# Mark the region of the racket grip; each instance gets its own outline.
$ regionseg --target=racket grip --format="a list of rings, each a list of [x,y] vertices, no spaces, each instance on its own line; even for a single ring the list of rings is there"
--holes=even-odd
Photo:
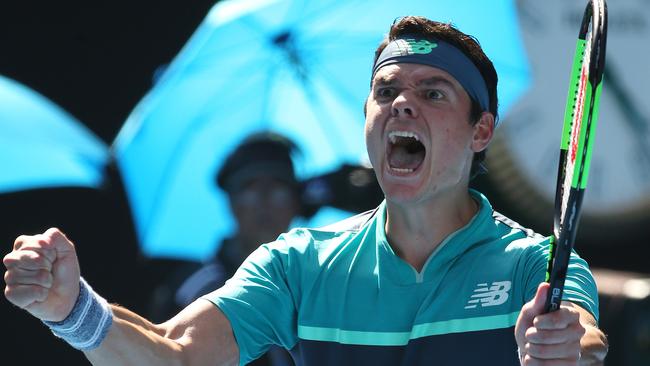
[[[562,296],[570,258],[572,246],[567,238],[560,235],[560,237],[555,244],[552,259],[551,270],[548,281],[550,286],[545,305],[545,313],[547,313],[558,310],[561,304]]]

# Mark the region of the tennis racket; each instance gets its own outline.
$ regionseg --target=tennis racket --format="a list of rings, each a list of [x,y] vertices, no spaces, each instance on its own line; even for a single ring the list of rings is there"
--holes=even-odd
[[[573,247],[578,225],[584,193],[586,187],[595,132],[604,71],[607,29],[607,7],[604,0],[591,0],[586,6],[579,33],[570,79],[570,85],[565,112],[556,189],[554,222],[546,278],[551,285],[545,308],[547,313],[559,309],[561,301],[571,252]]]

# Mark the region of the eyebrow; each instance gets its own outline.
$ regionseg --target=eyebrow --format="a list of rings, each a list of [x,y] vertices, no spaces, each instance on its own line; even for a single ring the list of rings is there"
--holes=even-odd
[[[435,76],[421,80],[417,83],[418,86],[423,85],[429,86],[438,84],[442,84],[447,86],[448,87],[455,89],[455,85],[447,78],[440,76]]]
[[[395,77],[391,77],[385,76],[374,80],[374,85],[388,86],[393,85],[396,83],[396,79]]]
[[[451,81],[446,78],[442,76],[431,76],[433,77],[426,78],[419,81],[415,84],[418,86],[424,85],[425,86],[430,86],[438,84],[442,84],[455,90],[455,85]],[[384,76],[378,78],[374,81],[374,85],[385,86],[389,86],[399,84],[398,77]]]

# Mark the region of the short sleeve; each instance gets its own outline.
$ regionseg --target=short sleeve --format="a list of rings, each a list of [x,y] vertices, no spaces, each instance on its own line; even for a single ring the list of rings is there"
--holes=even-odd
[[[221,288],[202,297],[219,307],[229,320],[239,348],[241,365],[246,364],[264,354],[271,345],[278,345],[287,349],[292,348],[297,341],[296,326],[296,313],[295,306],[287,278],[287,258],[286,242],[281,239],[273,243],[263,245],[250,255],[231,278]]]
[[[599,320],[598,295],[596,283],[592,274],[586,261],[582,258],[574,251],[572,251],[570,258],[562,299],[564,301],[569,301],[579,305],[591,313],[597,321]],[[532,245],[527,252],[527,256],[525,272],[527,275],[525,296],[527,301],[533,298],[539,284],[545,281],[549,252],[549,239],[537,244]]]

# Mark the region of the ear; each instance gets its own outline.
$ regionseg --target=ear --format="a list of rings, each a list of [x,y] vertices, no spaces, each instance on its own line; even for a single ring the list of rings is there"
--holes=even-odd
[[[493,115],[489,112],[482,112],[482,113],[479,119],[473,127],[474,131],[472,143],[472,150],[477,153],[486,149],[493,136],[494,129],[495,125],[495,119]]]

